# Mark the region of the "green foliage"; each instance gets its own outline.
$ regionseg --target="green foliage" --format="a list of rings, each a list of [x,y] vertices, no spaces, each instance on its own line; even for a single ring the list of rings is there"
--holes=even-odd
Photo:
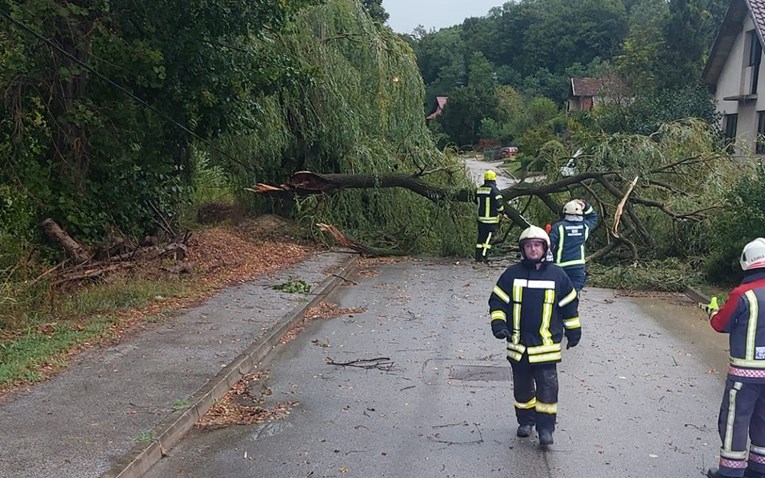
[[[574,121],[570,129],[572,142],[581,146],[584,152],[576,161],[577,171],[618,171],[622,177],[613,184],[621,191],[626,191],[630,182],[636,177],[640,178],[630,196],[660,204],[669,212],[692,211],[704,211],[707,215],[692,219],[676,220],[655,208],[633,205],[632,212],[644,227],[642,231],[632,230],[630,215],[623,215],[619,230],[624,234],[648,245],[636,251],[641,260],[677,257],[697,263],[714,248],[710,239],[711,225],[718,219],[718,211],[709,208],[724,204],[728,194],[741,170],[741,166],[731,157],[721,152],[718,136],[705,122],[698,120],[684,120],[663,125],[657,132],[649,136],[636,134],[594,134],[589,130],[580,130]],[[571,148],[548,149],[545,163],[547,180],[554,181],[561,178],[561,168],[571,156]],[[610,241],[605,232],[613,228],[613,215],[602,217],[602,224],[591,239],[590,251]],[[597,184],[587,190],[573,193],[603,199],[612,194]],[[565,198],[556,198],[561,205]]]
[[[193,172],[192,177],[193,193],[192,204],[197,205],[208,203],[220,202],[231,203],[234,199],[234,192],[232,189],[232,181],[229,175],[222,166],[213,164],[209,152],[195,148],[192,157]]]
[[[711,233],[709,237],[711,253],[705,264],[704,269],[708,279],[714,283],[728,283],[737,282],[742,275],[739,259],[744,245],[757,237],[765,237],[765,166],[761,161],[757,161],[748,168],[742,164],[743,175],[727,194],[722,209],[711,223]]]
[[[80,241],[100,240],[105,230],[116,228],[128,234],[152,233],[160,214],[171,221],[190,196],[190,131],[205,141],[227,132],[253,129],[260,113],[256,101],[260,94],[281,85],[294,86],[308,79],[305,72],[289,62],[292,55],[264,47],[298,9],[315,2],[311,0],[214,1],[200,0],[184,1],[172,0],[124,2],[93,1],[82,7],[48,0],[34,0],[27,2],[0,1],[0,7],[14,20],[0,22],[0,87],[6,94],[0,121],[0,184],[13,184],[21,197],[34,198],[34,218],[52,217]],[[22,25],[46,36],[48,44],[23,29]]]
[[[172,411],[179,411],[188,408],[190,404],[189,400],[186,398],[182,398],[174,401],[171,407]]]
[[[607,133],[636,133],[646,135],[656,132],[663,124],[687,118],[699,118],[711,125],[718,125],[719,115],[716,111],[713,99],[704,85],[696,84],[686,86],[673,90],[667,90],[637,97],[633,102],[617,102],[605,104],[588,113],[580,115],[581,120],[593,130],[601,130]]]
[[[630,264],[614,266],[607,266],[599,264],[590,264],[588,284],[597,287],[610,288],[635,291],[637,290],[675,292],[682,292],[690,285],[697,285],[701,279],[698,273],[691,268],[687,262],[672,258],[661,260],[652,260]]]
[[[24,192],[16,187],[2,185],[0,182],[0,269],[8,268],[16,264],[32,242],[35,225],[35,209],[30,198],[25,196]]]
[[[297,18],[287,34],[277,36],[273,49],[292,52],[291,62],[312,73],[318,79],[298,89],[285,87],[258,100],[262,121],[258,122],[258,134],[224,135],[219,143],[246,160],[234,161],[210,151],[215,164],[222,166],[241,191],[255,182],[280,183],[292,172],[303,170],[365,174],[414,173],[426,170],[438,171],[427,176],[427,181],[446,187],[468,185],[470,181],[462,174],[453,174],[448,171],[461,171],[456,159],[438,152],[424,120],[423,105],[424,89],[414,56],[408,44],[386,29],[379,29],[356,1],[336,0],[307,10]],[[454,250],[454,242],[464,245],[459,253],[468,254],[469,240],[460,223],[453,219],[434,221],[434,216],[443,214],[446,205],[430,203],[408,191],[388,189],[350,190],[292,201],[255,198],[248,192],[237,198],[257,212],[272,212],[297,218],[303,230],[321,238],[316,223],[329,223],[360,242],[374,247],[410,251],[444,252]],[[458,204],[446,210],[461,218],[471,217],[472,207]]]
[[[289,293],[297,293],[306,294],[310,293],[311,287],[307,282],[302,279],[295,279],[290,276],[287,281],[281,284],[273,286],[273,289]]]
[[[372,19],[376,21],[381,23],[385,23],[388,19],[389,15],[382,5],[382,0],[362,0],[362,4],[364,8]]]

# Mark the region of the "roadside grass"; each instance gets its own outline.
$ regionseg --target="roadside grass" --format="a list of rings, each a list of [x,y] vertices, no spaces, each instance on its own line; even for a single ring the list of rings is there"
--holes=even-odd
[[[119,313],[129,310],[145,308],[154,304],[161,304],[164,299],[182,297],[194,289],[188,281],[176,278],[159,280],[148,278],[122,276],[113,278],[107,283],[95,284],[79,289],[74,293],[66,291],[55,291],[37,286],[26,288],[16,287],[16,300],[0,303],[0,390],[6,390],[17,385],[45,380],[52,373],[67,365],[73,351],[113,338],[119,331],[119,326],[124,319]],[[148,318],[155,320],[158,314],[154,311]]]

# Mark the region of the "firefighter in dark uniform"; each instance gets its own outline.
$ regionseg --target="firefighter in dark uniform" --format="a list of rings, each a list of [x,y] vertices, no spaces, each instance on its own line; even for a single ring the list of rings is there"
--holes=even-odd
[[[577,345],[581,337],[581,328],[578,313],[578,295],[566,273],[559,267],[549,262],[547,254],[550,244],[548,234],[540,227],[530,226],[521,233],[519,240],[521,262],[508,267],[499,278],[489,299],[492,332],[495,337],[507,341],[507,358],[511,365],[513,377],[514,407],[518,423],[517,436],[526,437],[530,435],[532,426],[536,426],[541,446],[552,445],[557,413],[558,391],[557,363],[561,361],[563,335],[567,338],[567,348]]]
[[[504,205],[501,194],[496,185],[496,172],[489,170],[484,173],[484,183],[476,190],[476,201],[478,205],[478,216],[477,220],[478,232],[478,236],[475,253],[475,262],[488,262],[488,253],[491,248],[491,240],[493,236],[497,231],[500,220],[500,216],[504,211]]]
[[[550,239],[555,263],[564,269],[572,281],[576,290],[581,291],[585,284],[586,279],[585,270],[585,243],[590,233],[597,225],[598,217],[593,207],[581,200],[575,199],[565,204],[563,211],[564,218],[552,226],[550,230]]]
[[[707,310],[711,317],[711,325],[716,331],[729,334],[730,362],[718,420],[718,428],[722,443],[720,452],[719,469],[710,469],[707,476],[711,478],[738,477],[765,478],[765,238],[757,238],[744,247],[740,261],[741,266],[746,274],[740,285],[733,290],[719,311],[712,307]],[[751,447],[746,445],[751,439]]]

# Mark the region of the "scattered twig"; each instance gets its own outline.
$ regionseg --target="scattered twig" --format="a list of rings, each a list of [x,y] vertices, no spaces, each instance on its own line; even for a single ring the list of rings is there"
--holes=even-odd
[[[382,357],[367,359],[360,359],[347,362],[337,362],[328,357],[326,360],[326,364],[345,367],[355,367],[367,369],[377,369],[386,371],[390,371],[395,363],[390,358],[386,357]]]

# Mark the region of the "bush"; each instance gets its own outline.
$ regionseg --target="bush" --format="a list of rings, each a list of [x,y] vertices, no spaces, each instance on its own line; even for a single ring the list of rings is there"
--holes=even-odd
[[[728,196],[728,200],[722,212],[712,226],[711,237],[711,251],[704,268],[705,273],[709,281],[715,283],[726,283],[737,282],[741,277],[742,273],[739,263],[739,258],[744,245],[756,237],[765,237],[765,167],[762,163],[758,163],[754,174],[743,177],[731,191]]]

